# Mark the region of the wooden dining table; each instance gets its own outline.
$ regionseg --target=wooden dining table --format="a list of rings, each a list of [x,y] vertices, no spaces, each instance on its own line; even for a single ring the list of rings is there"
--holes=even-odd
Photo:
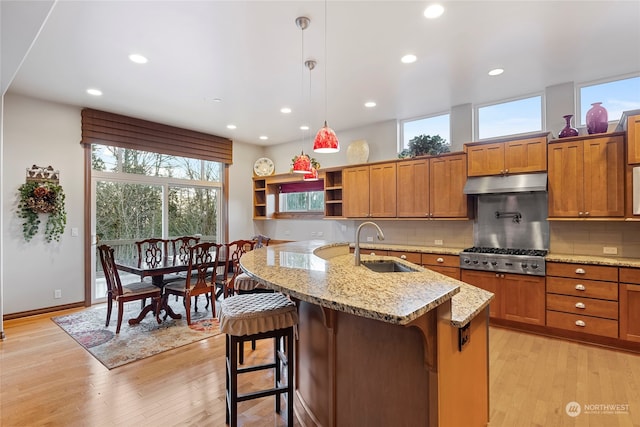
[[[190,261],[171,256],[165,257],[157,263],[152,265],[139,258],[121,259],[115,261],[116,269],[138,275],[142,280],[146,277],[151,277],[152,284],[156,286],[162,290],[165,284],[164,279],[164,275],[188,271]],[[141,313],[134,319],[129,319],[129,324],[138,324],[150,312],[154,310],[153,301],[150,304],[143,307]],[[182,319],[181,315],[174,312],[163,297],[163,303],[161,308],[173,319]]]

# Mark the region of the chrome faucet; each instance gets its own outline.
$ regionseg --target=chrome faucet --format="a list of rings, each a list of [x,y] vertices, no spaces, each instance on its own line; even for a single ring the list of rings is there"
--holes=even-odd
[[[374,226],[377,230],[377,236],[378,240],[384,240],[384,235],[382,231],[379,226],[375,223],[370,221],[366,221],[359,225],[356,232],[355,239],[355,249],[354,253],[355,261],[355,266],[359,266],[361,264],[360,253],[360,234],[361,230],[365,225],[369,225]]]

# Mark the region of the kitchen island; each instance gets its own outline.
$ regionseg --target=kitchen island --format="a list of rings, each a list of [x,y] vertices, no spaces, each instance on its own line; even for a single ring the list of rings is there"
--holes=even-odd
[[[241,257],[241,267],[248,275],[270,288],[287,294],[297,303],[299,314],[298,337],[295,348],[295,412],[303,426],[485,426],[488,422],[488,306],[493,294],[397,258],[380,256],[362,256],[363,265],[355,266],[348,244],[331,244],[321,241],[289,243],[257,249]],[[379,273],[365,267],[366,261],[392,260],[414,270],[410,272]]]

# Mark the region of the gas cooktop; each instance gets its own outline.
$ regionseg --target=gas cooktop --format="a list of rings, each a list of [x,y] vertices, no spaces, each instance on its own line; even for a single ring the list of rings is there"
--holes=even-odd
[[[484,247],[473,247],[463,250],[460,254],[460,267],[464,269],[501,272],[545,276],[545,257],[547,250],[531,249],[498,248]]]
[[[546,256],[548,252],[547,250],[529,249],[502,248],[482,247],[472,247],[463,250],[463,252],[476,253],[496,254],[509,255],[541,256],[542,257]]]

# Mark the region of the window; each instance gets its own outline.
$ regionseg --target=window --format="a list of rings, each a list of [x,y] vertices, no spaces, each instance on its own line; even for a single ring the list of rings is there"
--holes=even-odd
[[[92,227],[99,242],[113,247],[118,258],[130,258],[136,254],[135,241],[151,237],[172,238],[188,235],[199,235],[202,240],[224,242],[222,211],[222,180],[225,164],[215,162],[96,144],[92,144],[91,149],[93,197]],[[92,301],[102,300],[106,294],[106,286],[99,261],[94,259],[95,274]],[[139,281],[139,277],[121,273],[122,282]]]
[[[450,143],[450,114],[444,114],[440,115],[416,119],[401,121],[401,140],[402,142],[399,151],[409,148],[409,141],[415,137],[421,135],[429,135],[433,136],[438,135],[448,143]]]
[[[512,135],[531,132],[542,131],[543,127],[542,114],[542,95],[477,107],[477,131],[478,139],[483,139],[501,136]]]
[[[284,183],[279,186],[279,200],[278,213],[320,213],[324,212],[324,184],[322,180],[316,181],[307,181],[300,182]]]
[[[640,109],[640,76],[629,78],[578,86],[578,91],[580,125],[585,125],[586,113],[591,108],[591,104],[597,102],[602,102],[602,106],[607,109],[609,121],[614,121],[619,119],[624,111]]]

